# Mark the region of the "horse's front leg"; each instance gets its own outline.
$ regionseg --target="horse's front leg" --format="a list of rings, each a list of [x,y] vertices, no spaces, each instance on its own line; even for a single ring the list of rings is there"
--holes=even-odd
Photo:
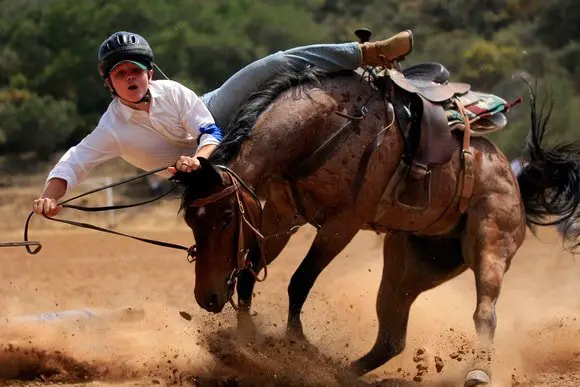
[[[501,291],[503,277],[509,268],[512,258],[523,241],[525,236],[524,214],[518,200],[510,195],[493,195],[479,201],[469,210],[467,223],[462,242],[464,254],[467,263],[474,272],[477,298],[475,311],[473,316],[478,339],[475,358],[470,371],[466,374],[465,387],[486,385],[491,382],[491,370],[492,346],[497,323],[495,306]]]
[[[238,309],[237,313],[238,331],[243,334],[253,337],[257,330],[256,326],[251,316],[251,308],[254,289],[256,281],[255,273],[259,273],[263,266],[259,245],[255,244],[249,252],[248,259],[252,262],[253,272],[247,269],[240,272],[237,284],[238,300]],[[266,262],[271,263],[286,245],[291,235],[278,238],[274,243],[267,243],[268,247],[265,247]]]
[[[356,234],[362,225],[356,221],[356,217],[350,212],[344,212],[337,215],[323,223],[316,236],[306,256],[301,263],[292,277],[288,288],[289,300],[289,310],[287,328],[287,337],[294,339],[305,339],[300,318],[300,313],[308,295],[317,278],[328,264],[344,249]]]
[[[241,270],[237,284],[238,304],[237,318],[238,322],[238,332],[254,337],[257,329],[250,313],[254,289],[256,281],[255,275],[263,269],[264,261],[268,264],[272,262],[280,253],[287,244],[291,235],[289,231],[293,225],[292,223],[294,219],[293,210],[285,205],[280,206],[273,203],[273,201],[268,201],[264,207],[263,212],[263,220],[261,231],[266,238],[263,242],[264,259],[262,260],[259,242],[254,243],[248,254],[248,258],[252,264],[253,272],[249,270]]]
[[[250,314],[251,307],[254,288],[256,281],[253,273],[246,269],[240,272],[239,275],[237,285],[238,300],[237,321],[238,333],[251,338],[255,336],[257,328]],[[253,266],[260,265],[260,247],[255,243],[248,253],[248,258],[252,263]]]

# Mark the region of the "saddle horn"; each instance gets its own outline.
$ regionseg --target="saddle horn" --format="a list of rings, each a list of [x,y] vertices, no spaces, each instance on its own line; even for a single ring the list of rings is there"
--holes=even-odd
[[[359,28],[354,31],[355,35],[359,38],[359,43],[364,43],[370,41],[370,40],[372,33],[369,29],[363,28]]]

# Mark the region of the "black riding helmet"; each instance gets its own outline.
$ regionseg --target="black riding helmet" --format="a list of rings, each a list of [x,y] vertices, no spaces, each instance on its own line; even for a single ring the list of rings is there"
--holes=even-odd
[[[100,46],[98,52],[99,69],[103,79],[107,79],[112,69],[118,64],[125,61],[129,61],[144,69],[151,70],[154,57],[153,52],[148,42],[143,37],[138,34],[124,31],[120,31],[115,33],[105,40]]]

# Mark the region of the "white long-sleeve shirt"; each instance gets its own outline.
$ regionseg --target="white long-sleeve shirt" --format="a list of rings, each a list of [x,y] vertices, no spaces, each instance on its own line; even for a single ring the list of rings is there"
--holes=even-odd
[[[78,144],[67,151],[48,175],[47,179],[60,178],[67,182],[67,192],[84,179],[93,168],[106,161],[118,157],[143,170],[149,170],[173,164],[180,156],[194,153],[198,147],[220,143],[221,135],[215,135],[215,125],[213,117],[203,102],[194,92],[177,82],[166,80],[155,80],[150,83],[149,91],[151,96],[149,112],[136,110],[124,105],[116,98],[110,103],[95,129]]]

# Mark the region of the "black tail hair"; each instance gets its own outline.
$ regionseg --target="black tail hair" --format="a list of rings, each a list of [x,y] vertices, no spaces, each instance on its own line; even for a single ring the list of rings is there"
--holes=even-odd
[[[580,142],[562,143],[551,145],[542,145],[552,111],[553,105],[552,95],[547,96],[541,106],[539,114],[537,108],[537,82],[533,87],[525,80],[530,93],[531,119],[531,128],[524,148],[522,161],[526,163],[518,177],[518,181],[526,213],[526,221],[531,230],[535,233],[535,226],[558,225],[569,250],[574,251],[579,245],[580,228],[575,226],[579,216],[577,209],[580,203]]]

